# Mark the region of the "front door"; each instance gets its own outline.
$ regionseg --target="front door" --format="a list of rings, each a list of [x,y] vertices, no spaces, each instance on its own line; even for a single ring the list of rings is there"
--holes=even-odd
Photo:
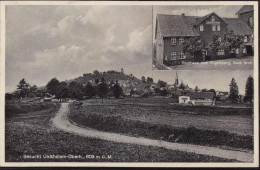
[[[247,55],[249,56],[253,56],[253,49],[251,45],[247,45],[249,46],[246,46]]]

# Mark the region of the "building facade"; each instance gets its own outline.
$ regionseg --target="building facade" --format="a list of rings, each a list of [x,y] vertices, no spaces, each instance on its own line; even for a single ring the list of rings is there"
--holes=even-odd
[[[179,15],[166,15],[158,14],[156,20],[156,28],[155,32],[156,46],[156,56],[157,60],[160,64],[177,65],[195,56],[184,51],[184,44],[191,41],[191,39],[198,41],[204,44],[205,48],[203,48],[201,54],[204,61],[206,56],[211,55],[212,50],[209,45],[212,41],[214,35],[218,36],[218,41],[221,42],[224,34],[232,31],[234,35],[237,35],[243,37],[243,43],[239,48],[230,50],[230,53],[234,53],[238,56],[242,55],[246,55],[253,56],[253,6],[244,6],[237,12],[238,18],[223,18],[219,17],[215,12],[211,13],[203,17],[185,16],[185,14]],[[224,48],[219,47],[217,52],[217,56],[226,56]]]
[[[188,104],[195,105],[215,105],[216,101],[216,99],[213,92],[192,92],[186,95],[179,96],[179,103],[180,105],[184,104],[184,105]]]

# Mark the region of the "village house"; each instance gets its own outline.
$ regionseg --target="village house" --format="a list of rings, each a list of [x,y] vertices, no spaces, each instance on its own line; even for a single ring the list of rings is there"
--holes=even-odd
[[[174,65],[182,64],[183,61],[187,61],[189,59],[194,58],[194,56],[183,50],[184,42],[188,42],[192,39],[197,39],[205,44],[205,48],[201,50],[204,61],[206,56],[211,55],[212,51],[208,44],[212,42],[213,35],[218,35],[220,43],[222,39],[223,41],[223,36],[225,33],[233,31],[235,35],[243,36],[243,43],[240,48],[233,49],[229,52],[234,53],[238,56],[245,55],[249,56],[253,56],[253,48],[254,50],[253,41],[253,22],[254,18],[253,13],[253,6],[245,5],[236,13],[239,18],[224,18],[220,17],[214,12],[207,15],[203,17],[191,16],[187,16],[183,13],[182,15],[168,15],[158,14],[156,20],[155,36],[156,42],[155,46],[156,50],[156,57],[157,61],[161,64]],[[220,48],[217,52],[217,56],[225,56],[225,52],[224,48]]]
[[[192,92],[186,95],[180,96],[179,97],[179,103],[180,105],[184,104],[184,105],[188,104],[195,105],[215,105],[216,101],[216,99],[214,95],[214,92]]]
[[[226,101],[228,98],[229,93],[227,92],[217,91],[216,94],[216,100],[219,101]]]

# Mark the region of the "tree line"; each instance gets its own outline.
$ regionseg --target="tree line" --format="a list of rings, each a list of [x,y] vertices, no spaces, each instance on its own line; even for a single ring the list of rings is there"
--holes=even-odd
[[[39,98],[47,97],[56,96],[54,97],[60,100],[66,100],[66,98],[69,98],[81,100],[85,97],[86,98],[91,98],[95,96],[99,96],[102,100],[107,97],[113,97],[118,98],[123,95],[123,90],[117,80],[115,81],[112,80],[108,85],[103,77],[100,80],[98,79],[95,80],[95,84],[93,86],[89,81],[84,87],[82,84],[75,81],[68,83],[64,81],[60,81],[56,78],[51,79],[44,88],[40,89],[35,85],[31,86],[24,78],[21,80],[17,86],[17,90],[13,93],[6,93],[5,96],[6,100],[11,100],[15,98],[21,100],[22,100],[27,97],[41,97]]]
[[[85,97],[86,99],[91,98],[95,96],[99,96],[102,100],[107,97],[113,97],[118,98],[124,95],[123,90],[117,80],[113,82],[113,80],[108,84],[103,76],[101,79],[96,79],[93,86],[89,81],[84,87],[82,84],[75,81],[68,83],[64,81],[60,81],[56,78],[51,79],[47,84],[45,88],[40,89],[35,85],[31,85],[27,83],[25,79],[20,80],[17,86],[17,90],[12,93],[6,93],[5,96],[6,100],[11,100],[15,98],[23,100],[26,97],[41,97],[39,98],[47,97],[51,97],[51,95],[55,95],[55,99],[56,98],[60,100],[68,98],[76,99],[81,100]],[[248,102],[252,103],[254,98],[254,81],[252,76],[249,76],[246,82],[245,91],[245,95],[242,102]],[[228,99],[233,103],[241,102],[241,98],[239,94],[239,90],[235,79],[233,77],[229,85],[230,89]],[[158,79],[157,86],[154,90],[155,94],[163,96],[167,96],[168,92],[166,88],[168,83]],[[147,77],[146,84],[153,82],[152,78]],[[182,82],[179,88],[185,89],[185,86]],[[196,86],[194,91],[199,91],[198,87]]]
[[[52,95],[55,95],[55,97],[61,100],[62,99],[71,98],[81,100],[85,97],[89,99],[97,95],[101,98],[102,98],[102,103],[104,98],[108,97],[112,97],[119,98],[122,94],[123,96],[123,90],[117,80],[115,81],[112,80],[108,85],[105,80],[103,76],[99,81],[99,79],[95,79],[95,85],[93,85],[89,82],[84,86],[81,84],[75,81],[73,81],[69,83],[64,82],[64,81],[60,82],[55,78],[52,79],[47,83],[46,88],[48,93]]]

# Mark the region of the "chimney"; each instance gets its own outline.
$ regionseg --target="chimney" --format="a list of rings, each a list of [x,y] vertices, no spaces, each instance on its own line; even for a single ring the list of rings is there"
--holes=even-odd
[[[184,17],[185,17],[185,13],[182,13],[181,16]]]

